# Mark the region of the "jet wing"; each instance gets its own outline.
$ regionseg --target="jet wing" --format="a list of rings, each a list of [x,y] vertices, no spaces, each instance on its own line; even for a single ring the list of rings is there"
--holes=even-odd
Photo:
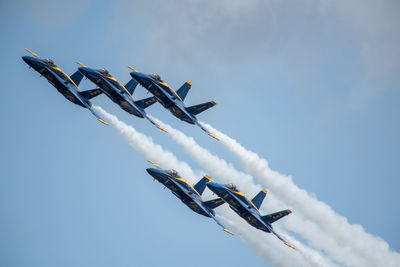
[[[167,131],[160,126],[154,121],[145,113],[146,114],[143,114],[146,119],[148,120],[159,129],[167,133],[169,132]]]
[[[195,119],[195,123],[205,132],[211,137],[219,141],[219,140],[216,136],[212,134],[206,129],[196,120]]]
[[[91,112],[97,119],[97,120],[106,125],[110,125],[105,121],[103,120],[101,116],[96,113],[91,107],[87,107]]]
[[[86,101],[81,101],[85,106],[86,108],[90,110],[90,111],[97,119],[97,120],[106,125],[110,125],[108,123],[104,121],[100,115],[96,112],[95,112],[93,108],[86,103]]]
[[[158,164],[149,160],[147,160],[149,163],[157,167],[162,170],[163,170]]]
[[[26,48],[25,49],[26,51],[30,53],[34,56],[38,58],[40,58],[37,54]]]
[[[232,235],[234,235],[234,233],[233,233],[224,226],[216,217],[211,214],[210,215],[212,219],[214,219],[217,224],[222,227],[224,231]]]
[[[290,244],[281,237],[268,225],[267,226],[267,227],[270,231],[272,233],[279,239],[287,246],[293,249],[295,249],[295,247],[294,246]]]

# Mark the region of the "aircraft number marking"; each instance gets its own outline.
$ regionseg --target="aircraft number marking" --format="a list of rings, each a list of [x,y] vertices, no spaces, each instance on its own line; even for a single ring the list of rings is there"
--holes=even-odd
[[[152,99],[151,99],[145,102],[146,105],[150,104],[156,101],[154,98]]]

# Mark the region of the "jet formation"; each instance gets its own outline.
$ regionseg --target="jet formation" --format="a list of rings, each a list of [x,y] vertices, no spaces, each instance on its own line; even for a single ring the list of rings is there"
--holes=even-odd
[[[219,139],[211,133],[200,124],[195,116],[217,104],[213,101],[188,107],[185,106],[184,101],[192,85],[190,81],[185,82],[176,92],[157,74],[144,74],[131,67],[131,78],[124,86],[104,68],[97,69],[88,67],[78,62],[80,66],[73,74],[69,76],[55,64],[53,60],[46,58],[42,58],[32,51],[26,49],[32,56],[22,56],[23,61],[45,78],[67,99],[73,103],[89,110],[103,124],[109,125],[92,107],[91,99],[101,94],[105,95],[124,110],[130,114],[140,118],[144,118],[161,130],[167,132],[146,113],[145,109],[157,102],[179,119],[193,125],[197,125],[211,137],[217,140]],[[214,209],[225,203],[238,215],[255,228],[267,233],[272,233],[287,246],[294,249],[294,247],[276,233],[271,224],[291,213],[289,209],[262,216],[259,209],[267,193],[265,189],[261,190],[251,201],[232,184],[219,184],[212,180],[210,176],[205,175],[193,187],[174,170],[164,170],[156,163],[148,161],[158,168],[146,168],[147,172],[156,180],[166,187],[187,206],[196,213],[212,219],[226,232],[233,235],[216,217]],[[139,84],[154,96],[134,101],[133,94]],[[78,87],[84,76],[98,87],[84,91],[80,91]],[[205,202],[202,198],[202,195],[206,188],[219,197]]]
[[[216,223],[222,227],[224,231],[228,233],[233,235],[233,233],[227,229],[223,224],[216,219],[214,209],[224,203],[223,199],[219,198],[207,201],[203,201],[201,197],[205,189],[208,182],[213,180],[208,175],[204,175],[202,179],[193,186],[191,185],[179,175],[177,171],[173,169],[169,170],[164,170],[157,164],[148,160],[152,164],[159,168],[146,168],[147,172],[156,180],[162,184],[166,187],[178,198],[188,207],[195,212],[199,214],[213,219]]]
[[[41,58],[36,54],[30,50],[26,49],[33,56],[23,56],[22,59],[31,67],[43,76],[62,94],[69,100],[74,103],[90,110],[95,117],[101,122],[108,125],[92,108],[90,99],[102,93],[128,113],[137,117],[146,119],[162,131],[167,132],[146,113],[145,109],[156,102],[158,102],[175,116],[181,120],[191,124],[196,124],[211,137],[217,140],[219,140],[197,121],[196,115],[217,104],[213,101],[189,107],[185,106],[183,102],[192,84],[189,80],[176,92],[171,87],[162,80],[158,74],[146,74],[138,72],[134,68],[129,67],[133,72],[129,73],[132,77],[128,83],[123,85],[104,68],[91,68],[77,62],[80,66],[76,72],[69,76],[54,64],[53,60],[45,58]],[[154,96],[140,100],[133,100],[133,94],[138,83]],[[94,90],[80,91],[78,87],[83,77],[84,76],[97,86]]]

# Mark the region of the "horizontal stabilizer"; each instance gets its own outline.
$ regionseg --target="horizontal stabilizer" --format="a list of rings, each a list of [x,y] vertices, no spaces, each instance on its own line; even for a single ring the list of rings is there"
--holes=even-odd
[[[196,115],[216,105],[217,104],[213,101],[209,102],[192,106],[187,108],[187,111],[193,115]]]
[[[189,81],[188,81],[180,87],[177,91],[177,93],[181,99],[183,102],[187,94],[191,87],[192,83]]]
[[[262,216],[263,221],[269,224],[271,224],[280,219],[284,217],[285,216],[289,215],[291,212],[292,211],[288,209],[286,210],[285,210],[274,213],[268,215]]]
[[[267,193],[268,192],[264,189],[262,189],[252,200],[253,203],[257,209],[259,209]]]
[[[141,100],[135,101],[135,104],[143,109],[144,109],[150,106],[156,102],[156,98],[154,97],[148,97],[150,98],[146,98]]]
[[[194,185],[194,188],[201,196],[204,191],[206,186],[206,184],[210,181],[212,181],[210,176],[206,175],[199,181],[199,182]]]
[[[79,92],[80,95],[86,99],[90,99],[97,96],[101,94],[103,92],[98,88],[95,89],[84,91]]]
[[[223,199],[219,198],[216,199],[207,201],[204,202],[204,205],[211,209],[214,209],[221,205],[225,203]]]
[[[125,87],[129,93],[131,95],[132,95],[135,89],[138,84],[134,79],[131,79],[125,86]]]
[[[78,86],[80,83],[83,77],[83,74],[78,70],[70,76],[71,80]]]

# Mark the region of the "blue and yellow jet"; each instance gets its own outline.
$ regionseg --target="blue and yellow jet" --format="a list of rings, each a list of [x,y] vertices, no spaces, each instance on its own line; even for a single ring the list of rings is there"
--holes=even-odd
[[[192,84],[189,80],[184,84],[176,91],[172,89],[169,85],[162,80],[158,74],[147,74],[141,73],[134,69],[128,66],[132,71],[130,74],[139,84],[150,92],[155,97],[158,102],[173,114],[173,115],[181,120],[191,124],[196,124],[211,137],[217,140],[219,140],[200,124],[197,119],[196,115],[216,105],[214,101],[207,102],[202,104],[186,107],[183,102]]]
[[[92,103],[88,100],[102,93],[102,91],[98,89],[89,90],[85,91],[79,91],[78,86],[84,76],[78,71],[77,71],[70,76],[68,75],[57,66],[55,65],[53,60],[46,58],[41,58],[33,52],[27,49],[24,49],[34,56],[23,56],[22,59],[31,67],[38,72],[47,79],[49,83],[53,85],[64,97],[75,104],[85,108],[89,109],[94,116],[101,122],[108,125],[92,108]]]
[[[179,175],[175,170],[169,170],[167,171],[160,168],[156,163],[149,161],[152,164],[158,167],[158,169],[154,168],[146,168],[147,172],[155,179],[169,189],[177,197],[186,205],[195,212],[204,216],[209,217],[215,220],[217,224],[221,226],[225,232],[235,235],[224,226],[216,219],[214,209],[225,202],[220,198],[212,200],[206,201],[202,200],[201,196],[204,191],[206,187],[206,182],[212,181],[210,177],[206,175],[196,184],[193,186],[189,184],[182,178]]]
[[[209,181],[206,186],[213,192],[229,204],[230,208],[234,211],[251,225],[256,228],[263,231],[268,233],[272,233],[288,246],[291,248],[295,249],[292,245],[287,242],[281,237],[273,230],[272,223],[291,213],[289,209],[266,215],[262,216],[259,211],[259,207],[260,207],[267,193],[266,189],[262,189],[251,201],[232,184],[224,185]]]
[[[146,118],[154,125],[162,131],[167,132],[155,122],[148,116],[144,109],[156,102],[156,98],[152,97],[136,101],[134,101],[132,95],[138,83],[133,79],[132,79],[124,86],[110,74],[107,70],[103,68],[99,69],[94,69],[87,67],[81,63],[77,62],[82,67],[79,67],[79,71],[86,77],[91,81],[97,85],[103,93],[109,97],[113,102],[117,104],[125,111],[131,114],[141,118]]]

